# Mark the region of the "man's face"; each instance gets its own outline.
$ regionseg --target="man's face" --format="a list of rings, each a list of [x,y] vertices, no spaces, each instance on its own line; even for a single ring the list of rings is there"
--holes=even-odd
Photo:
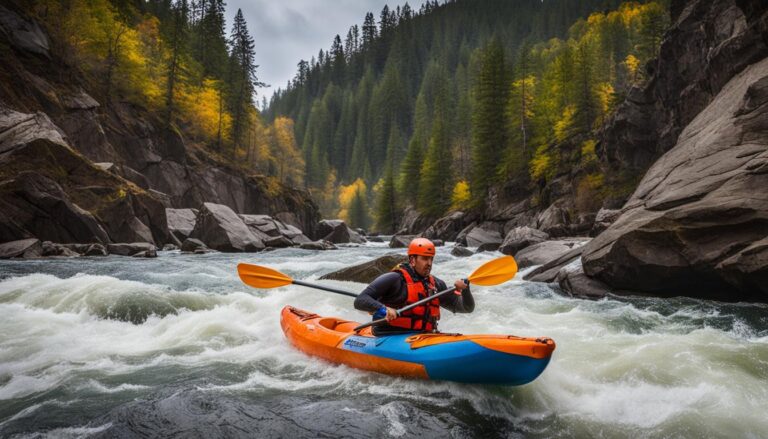
[[[430,275],[433,261],[433,257],[431,256],[413,255],[415,256],[411,256],[411,264],[415,272],[421,276],[426,277]]]

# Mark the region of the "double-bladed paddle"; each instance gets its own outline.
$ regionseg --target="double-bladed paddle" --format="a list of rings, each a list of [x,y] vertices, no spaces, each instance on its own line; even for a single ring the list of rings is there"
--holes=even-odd
[[[282,273],[270,268],[241,262],[238,266],[238,274],[244,283],[255,288],[269,289],[292,284],[304,286],[357,298],[357,294],[347,291],[296,280]],[[517,272],[517,265],[512,256],[503,256],[487,262],[480,266],[467,278],[470,283],[483,286],[490,286],[497,285],[512,279]],[[454,286],[395,311],[399,317],[402,313],[455,290]],[[385,318],[366,323],[355,328],[356,331],[364,328],[386,322]]]
[[[266,289],[279,287],[292,284],[323,290],[352,297],[357,297],[357,294],[347,291],[296,280],[280,272],[270,268],[246,263],[240,263],[237,268],[239,276],[244,283],[255,288]]]

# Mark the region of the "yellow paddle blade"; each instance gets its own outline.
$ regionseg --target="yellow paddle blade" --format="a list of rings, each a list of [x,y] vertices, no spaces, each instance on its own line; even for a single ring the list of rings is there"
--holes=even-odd
[[[517,272],[518,268],[513,256],[504,256],[499,258],[489,261],[477,268],[468,278],[470,282],[477,285],[488,286],[497,285],[507,281],[513,278]]]
[[[240,263],[237,267],[239,276],[244,283],[255,288],[273,288],[292,284],[293,280],[285,274],[269,268],[252,264]]]

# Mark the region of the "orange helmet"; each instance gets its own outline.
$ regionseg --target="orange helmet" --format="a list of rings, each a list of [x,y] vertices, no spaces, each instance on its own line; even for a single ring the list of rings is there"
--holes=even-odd
[[[408,249],[408,256],[414,255],[418,255],[434,257],[436,252],[434,244],[429,240],[425,238],[414,238],[410,243]]]

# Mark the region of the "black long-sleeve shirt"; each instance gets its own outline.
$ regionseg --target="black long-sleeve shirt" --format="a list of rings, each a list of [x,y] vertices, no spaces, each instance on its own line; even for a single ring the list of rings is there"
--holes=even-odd
[[[365,288],[361,294],[355,299],[354,307],[359,310],[370,312],[375,312],[383,306],[391,307],[396,309],[405,306],[407,301],[407,283],[401,274],[397,272],[391,272],[381,275]],[[459,294],[451,293],[442,296],[438,299],[441,307],[456,313],[471,313],[474,309],[475,303],[469,287]],[[389,332],[403,332],[403,329],[384,324],[373,327],[374,334]],[[444,291],[447,287],[445,282],[435,277],[435,286],[438,291]],[[414,281],[421,281],[423,278],[413,271],[409,269]]]

